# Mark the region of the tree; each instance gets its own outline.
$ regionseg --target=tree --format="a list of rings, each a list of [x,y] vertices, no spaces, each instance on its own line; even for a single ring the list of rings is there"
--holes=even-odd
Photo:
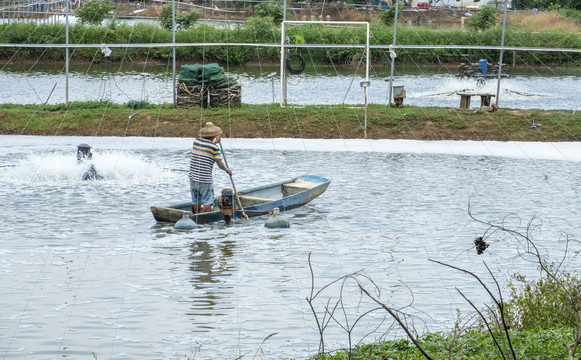
[[[108,0],[88,0],[81,8],[77,10],[76,15],[79,19],[81,23],[85,24],[100,25],[107,15],[113,8],[113,3]]]
[[[177,13],[176,9],[175,20],[176,24],[176,28],[185,29],[189,28],[194,25],[201,16],[200,12],[195,9],[192,13],[186,14]],[[172,29],[172,4],[166,4],[163,8],[160,16],[159,21],[164,28],[168,29]]]
[[[392,26],[394,23],[396,6],[393,6],[388,9],[382,12],[379,16],[380,19],[385,26]],[[403,18],[403,6],[400,2],[398,12],[398,17],[399,19]]]
[[[279,24],[283,21],[284,9],[280,4],[268,3],[259,3],[255,6],[254,11],[255,16],[265,18],[272,18],[273,23]]]
[[[477,13],[476,15],[469,20],[468,25],[472,28],[478,30],[486,30],[496,25],[498,17],[495,9],[489,6],[483,6]]]

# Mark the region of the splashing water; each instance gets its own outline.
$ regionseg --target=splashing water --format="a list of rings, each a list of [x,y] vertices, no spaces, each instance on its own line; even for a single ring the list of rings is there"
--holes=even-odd
[[[18,160],[16,164],[8,165],[0,174],[0,183],[11,184],[40,184],[49,185],[53,184],[70,185],[83,182],[82,177],[89,169],[92,164],[99,175],[103,176],[103,181],[109,184],[123,183],[125,184],[150,182],[154,179],[159,180],[174,178],[177,174],[167,169],[162,168],[159,164],[145,160],[143,155],[117,151],[108,151],[103,153],[93,152],[93,160],[78,163],[75,155],[59,153],[29,154],[25,157]]]
[[[458,97],[455,93],[460,92],[487,93],[496,94],[497,88],[497,83],[495,79],[489,79],[479,82],[475,79],[463,78],[454,78],[447,76],[442,76],[441,82],[435,83],[433,87],[429,87],[412,92],[411,97],[419,98],[430,97],[442,100],[451,100],[456,101]],[[503,101],[520,101],[529,100],[535,98],[552,97],[551,95],[539,92],[540,89],[531,90],[524,82],[511,78],[502,80],[501,96]]]

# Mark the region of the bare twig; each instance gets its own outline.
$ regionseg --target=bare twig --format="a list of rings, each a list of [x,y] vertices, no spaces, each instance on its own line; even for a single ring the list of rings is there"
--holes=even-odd
[[[409,330],[408,328],[394,311],[381,302],[369,293],[366,289],[359,285],[359,287],[368,297],[379,305],[389,313],[396,322],[397,322],[407,335],[409,339],[413,342],[416,347],[422,354],[426,359],[433,360],[433,359],[422,347],[417,340]]]

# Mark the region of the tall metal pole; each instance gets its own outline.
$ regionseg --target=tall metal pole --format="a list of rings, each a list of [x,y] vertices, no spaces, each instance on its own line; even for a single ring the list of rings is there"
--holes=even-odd
[[[172,85],[173,101],[173,105],[175,108],[177,104],[176,93],[176,58],[175,33],[176,29],[175,14],[175,0],[172,0],[172,56]]]
[[[69,42],[69,0],[65,0],[66,8],[65,16],[66,30],[66,48],[65,55],[66,59],[65,64],[65,74],[66,72],[65,79],[65,87],[66,89],[65,104],[68,109],[69,101],[69,46],[68,48]]]
[[[280,58],[281,56],[280,71],[280,78],[281,82],[280,93],[280,106],[282,107],[286,106],[286,84],[285,61],[286,58],[285,53],[286,51],[285,46],[285,37],[286,21],[281,22],[281,51]]]
[[[499,102],[500,84],[501,81],[502,67],[504,49],[505,29],[506,24],[507,6],[508,0],[504,0],[504,9],[503,22],[502,29],[501,46],[499,62],[498,71],[497,87],[496,98],[496,105],[498,106]]]
[[[364,139],[367,139],[367,131],[368,109],[368,88],[370,84],[369,79],[370,54],[369,44],[370,42],[370,27],[368,22],[366,25],[366,49],[365,47],[366,53],[366,75],[365,82],[361,84],[364,86],[365,108],[365,112]]]
[[[286,14],[287,4],[287,0],[284,0],[283,13],[283,21],[286,21]]]
[[[393,40],[392,49],[390,49],[391,66],[389,83],[388,102],[388,103],[391,108],[392,100],[393,78],[394,69],[395,55],[395,50],[397,31],[398,9],[399,8],[398,4],[398,0],[396,0],[395,7],[396,7],[395,12],[394,27],[393,36]]]

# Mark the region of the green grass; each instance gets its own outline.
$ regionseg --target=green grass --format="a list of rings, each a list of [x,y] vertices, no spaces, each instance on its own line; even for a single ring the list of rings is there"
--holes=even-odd
[[[148,104],[133,119],[128,117],[137,111],[126,105],[103,102],[73,102],[68,109],[64,104],[48,105],[22,105],[0,104],[0,134],[52,135],[131,136],[194,136],[201,125],[210,121],[232,131],[229,136],[246,137],[363,138],[365,130],[370,138],[395,138],[439,140],[555,141],[579,141],[581,137],[581,112],[561,111],[521,110],[502,109],[493,113],[471,110],[459,111],[453,108],[406,106],[398,108],[374,104],[368,106],[367,117],[367,129],[364,130],[365,110],[363,106],[327,106],[281,107],[277,104],[254,105],[244,104],[239,108],[221,108],[193,109],[173,108],[171,104],[156,105]],[[531,128],[533,121],[541,126]]]
[[[476,330],[471,330],[454,339],[453,333],[431,333],[419,338],[419,342],[423,349],[434,359],[491,360],[502,360],[503,358],[499,350],[493,343],[488,332]],[[562,341],[572,342],[574,335],[573,329],[564,329],[544,330],[540,329],[533,331],[510,332],[511,338],[517,359],[567,359],[567,353]],[[382,360],[386,359],[393,360],[426,360],[419,350],[408,339],[399,339],[368,344],[357,347],[350,351],[341,351],[325,356],[324,360]],[[506,358],[513,358],[509,352],[505,352]],[[322,359],[322,357],[314,356],[311,359]],[[581,355],[581,351],[577,351],[577,355]]]

